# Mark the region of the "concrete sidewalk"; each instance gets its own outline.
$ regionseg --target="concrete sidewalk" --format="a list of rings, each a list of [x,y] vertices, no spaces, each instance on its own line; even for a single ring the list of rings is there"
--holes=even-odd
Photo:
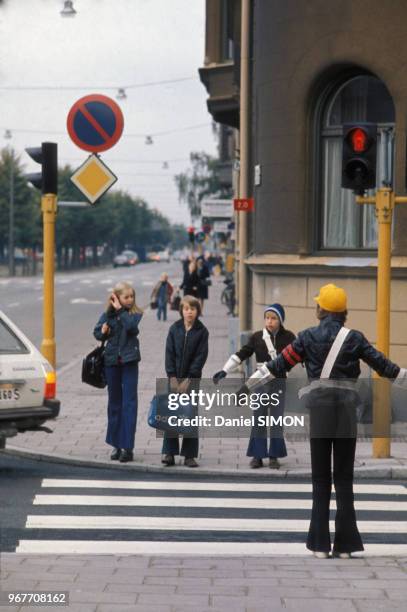
[[[156,378],[164,376],[164,348],[168,327],[179,317],[176,312],[169,311],[169,320],[165,323],[156,321],[155,311],[146,310],[140,329],[140,338],[142,359],[139,380],[139,409],[135,451],[135,461],[129,464],[118,464],[109,460],[110,448],[105,443],[107,390],[97,390],[81,383],[80,375],[82,355],[75,361],[62,368],[58,375],[58,396],[61,401],[61,415],[55,423],[51,423],[52,435],[40,432],[21,434],[7,444],[8,451],[50,460],[108,466],[114,469],[161,471],[175,470],[191,472],[179,464],[174,468],[166,468],[161,465],[161,440],[156,438],[156,432],[147,425],[147,413],[154,391]],[[262,478],[310,475],[310,458],[308,442],[287,439],[288,457],[281,460],[281,469],[272,471],[267,467],[256,470],[249,469],[246,451],[248,442],[247,438],[207,438],[200,439],[199,473],[237,476],[248,475]],[[210,331],[210,351],[203,377],[211,377],[224,363],[228,355],[228,320],[225,307],[220,304],[220,295],[224,286],[221,279],[215,279],[210,291],[210,299],[205,305],[203,321]],[[357,451],[356,472],[358,477],[371,478],[407,478],[407,442],[392,441],[392,457],[388,459],[372,459],[371,441],[358,441]],[[89,338],[89,350],[94,346],[90,329]]]

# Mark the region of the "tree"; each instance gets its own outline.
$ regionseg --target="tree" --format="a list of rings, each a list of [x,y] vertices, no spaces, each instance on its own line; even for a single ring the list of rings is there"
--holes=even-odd
[[[42,232],[41,227],[41,214],[40,199],[38,193],[28,185],[23,173],[23,167],[20,162],[20,158],[15,155],[14,151],[7,148],[1,151],[0,156],[0,257],[4,258],[5,250],[8,244],[9,236],[10,187],[10,182],[13,182],[14,202],[14,245],[21,248],[35,248],[40,244]]]
[[[190,152],[191,167],[183,173],[178,174],[174,178],[178,191],[180,201],[187,204],[192,217],[196,217],[200,215],[201,209],[201,201],[205,196],[217,193],[221,194],[222,190],[222,186],[218,174],[218,170],[219,160],[204,152]]]

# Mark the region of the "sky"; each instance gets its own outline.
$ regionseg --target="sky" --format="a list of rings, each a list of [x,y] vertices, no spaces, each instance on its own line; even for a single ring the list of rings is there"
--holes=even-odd
[[[61,18],[62,0],[5,0],[0,9],[0,148],[11,144],[29,172],[38,171],[36,166],[24,152],[25,147],[38,145],[43,141],[58,142],[59,164],[69,163],[75,170],[89,155],[71,142],[66,129],[66,118],[73,103],[86,94],[99,93],[115,98],[123,111],[125,125],[122,138],[112,149],[101,154],[102,159],[118,177],[115,187],[144,198],[152,208],[156,208],[173,222],[189,223],[190,218],[186,204],[179,204],[173,175],[189,168],[190,151],[204,151],[216,155],[216,145],[206,104],[207,93],[198,76],[198,68],[203,65],[205,25],[204,0],[74,0],[75,18]],[[137,87],[145,84],[184,78],[191,79],[175,83]],[[127,100],[117,100],[117,88],[126,87]],[[153,144],[145,145],[146,135],[152,135]],[[12,139],[5,139],[5,130],[11,130]],[[165,160],[170,168],[162,168]]]

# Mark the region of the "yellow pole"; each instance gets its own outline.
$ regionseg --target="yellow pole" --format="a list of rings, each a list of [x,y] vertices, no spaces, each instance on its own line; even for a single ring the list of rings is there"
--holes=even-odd
[[[391,232],[394,202],[394,194],[389,188],[382,188],[377,191],[376,200],[376,210],[378,222],[378,261],[377,284],[377,349],[382,352],[388,357],[390,346],[390,298],[391,276]],[[390,436],[391,410],[389,388],[385,381],[378,380],[374,383],[376,387],[374,394],[373,420],[374,426],[373,433],[377,434],[373,437],[373,458],[389,458],[391,449]],[[374,378],[381,379],[376,374]],[[378,435],[386,437],[376,437]]]
[[[55,222],[57,206],[57,197],[53,194],[44,194],[41,199],[41,207],[43,214],[43,277],[44,281],[43,324],[43,340],[41,346],[41,352],[54,368],[56,367],[55,319],[54,318],[54,261],[55,239]]]

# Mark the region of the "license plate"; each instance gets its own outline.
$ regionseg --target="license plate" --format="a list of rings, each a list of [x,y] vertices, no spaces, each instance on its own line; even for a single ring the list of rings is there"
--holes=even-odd
[[[1,385],[0,383],[0,402],[7,401],[16,400],[20,399],[20,390],[8,384],[5,384]]]

